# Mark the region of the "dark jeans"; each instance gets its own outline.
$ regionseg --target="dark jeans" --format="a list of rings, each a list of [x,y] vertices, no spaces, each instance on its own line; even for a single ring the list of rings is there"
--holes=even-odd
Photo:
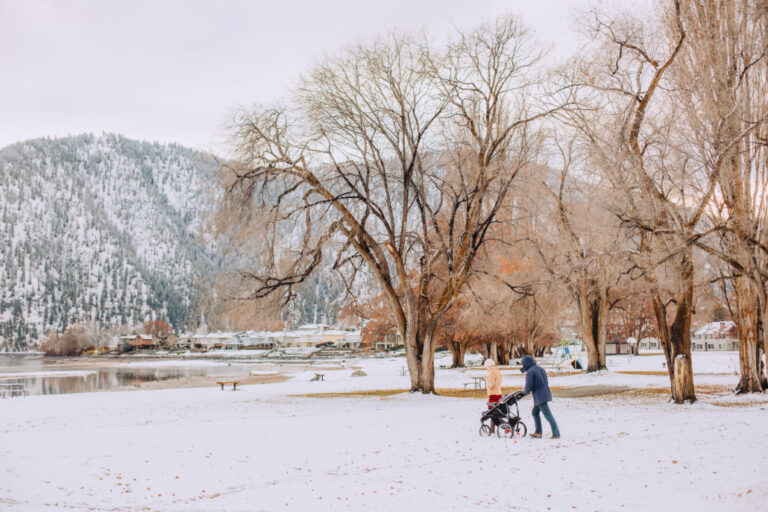
[[[548,402],[533,407],[532,412],[535,424],[535,433],[540,434],[542,433],[542,428],[540,416],[540,410],[549,423],[552,431],[552,435],[556,437],[561,436],[556,422],[549,408]]]

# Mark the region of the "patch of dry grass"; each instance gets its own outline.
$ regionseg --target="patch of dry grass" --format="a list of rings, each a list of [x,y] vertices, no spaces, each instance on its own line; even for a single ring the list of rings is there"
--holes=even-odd
[[[371,397],[375,396],[382,397],[409,392],[409,389],[379,390],[368,390],[344,392],[313,393],[290,395],[292,397],[326,398],[341,397],[347,398],[354,397]],[[487,392],[483,389],[440,388],[438,388],[435,393],[440,396],[463,398],[476,398],[478,399],[487,398]],[[506,394],[520,389],[518,388],[503,388],[502,393]]]
[[[451,388],[441,388],[436,390],[436,394],[442,396],[446,396],[460,398],[464,398],[487,399],[488,395],[486,389],[473,389]],[[511,388],[513,387],[504,387],[502,390],[502,394],[508,394],[520,389],[519,387]]]
[[[616,371],[615,373],[621,374],[638,375],[644,375],[663,376],[667,376],[669,372],[665,371]]]
[[[634,388],[619,392],[623,396],[634,398],[642,398],[665,396],[670,396],[671,392],[669,387],[648,387],[644,388]],[[696,385],[695,390],[696,394],[699,399],[710,398],[730,392],[730,387],[722,385]]]
[[[560,398],[585,398],[611,395],[633,399],[644,398],[652,398],[656,400],[670,396],[670,389],[666,387],[627,388],[616,386],[596,386],[582,386],[568,387],[554,386],[550,388],[554,396]],[[312,398],[348,398],[385,397],[408,392],[408,389],[379,389],[377,390],[367,390],[342,392],[311,393],[290,395],[291,397]],[[469,398],[481,400],[487,399],[487,392],[483,389],[438,388],[435,393],[440,396],[459,398]],[[731,391],[730,387],[725,385],[698,385],[695,390],[698,397],[703,400],[717,398]],[[724,407],[744,407],[754,404],[751,402],[707,402]],[[504,387],[501,392],[505,394],[520,390],[520,387]]]
[[[715,406],[729,408],[742,408],[751,407],[755,405],[765,405],[759,402],[732,402],[715,401],[709,403]]]
[[[563,398],[576,398],[596,396],[624,392],[624,387],[598,386],[583,386],[569,387],[551,386],[551,390],[556,397]],[[322,398],[350,398],[373,397],[384,397],[408,392],[407,388],[394,390],[372,390],[341,392],[315,393],[289,395],[295,397]],[[487,393],[485,389],[438,388],[435,393],[440,396],[459,398],[467,398],[487,400]],[[521,390],[521,387],[504,387],[501,394],[506,394]]]
[[[315,393],[300,394],[288,395],[291,397],[326,398],[341,397],[369,397],[374,396],[383,397],[408,392],[408,389],[396,389],[394,390],[368,390],[345,392],[337,392]]]

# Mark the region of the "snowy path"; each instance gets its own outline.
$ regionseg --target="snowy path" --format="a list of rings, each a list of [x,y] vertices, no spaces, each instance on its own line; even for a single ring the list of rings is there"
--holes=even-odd
[[[479,414],[485,404],[480,400],[414,395],[356,398],[290,398],[283,394],[320,389],[301,378],[284,383],[254,386],[232,393],[209,389],[163,390],[32,397],[0,401],[0,510],[20,511],[53,509],[182,511],[347,510],[563,510],[760,510],[768,498],[768,481],[760,473],[768,457],[768,403],[761,399],[751,407],[719,407],[705,402],[683,407],[666,404],[661,396],[629,401],[619,395],[557,400],[551,405],[563,433],[563,441],[524,439],[516,441],[478,437]],[[523,402],[523,417],[532,431],[529,398]],[[563,381],[578,383],[578,375]],[[597,376],[583,379],[590,386]]]

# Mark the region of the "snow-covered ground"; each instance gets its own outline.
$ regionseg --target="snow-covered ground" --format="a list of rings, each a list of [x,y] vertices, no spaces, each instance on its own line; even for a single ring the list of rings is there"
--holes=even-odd
[[[696,382],[705,391],[695,405],[678,406],[666,403],[663,390],[669,381],[665,375],[617,373],[621,371],[656,372],[663,356],[614,357],[611,371],[601,375],[552,376],[550,384],[561,391],[593,390],[593,386],[631,388],[624,393],[555,399],[551,406],[563,434],[562,440],[482,438],[477,434],[483,399],[397,394],[386,396],[307,396],[316,393],[407,388],[403,358],[349,360],[342,367],[329,365],[323,382],[308,381],[318,369],[294,372],[286,382],[247,386],[236,392],[205,388],[37,396],[0,400],[0,510],[33,511],[50,509],[184,511],[359,510],[618,510],[765,510],[768,482],[763,474],[768,452],[768,397],[732,397],[724,390],[737,380],[726,364],[733,353],[695,354]],[[485,371],[437,369],[437,388],[458,388]],[[504,386],[522,386],[522,377],[517,370],[504,370]],[[531,431],[530,398],[525,398],[520,412]],[[350,377],[358,367],[367,372],[367,377]]]

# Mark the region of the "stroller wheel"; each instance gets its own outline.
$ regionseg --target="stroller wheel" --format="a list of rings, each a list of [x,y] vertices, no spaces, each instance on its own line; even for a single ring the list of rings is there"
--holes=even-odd
[[[525,437],[527,434],[527,428],[525,424],[521,421],[519,421],[515,423],[515,424],[512,428],[513,433],[513,437],[517,438],[518,437]]]
[[[484,424],[484,425],[481,426],[479,430],[479,434],[482,436],[490,436],[491,434],[491,430],[490,426]]]
[[[509,423],[503,422],[498,425],[497,429],[497,433],[498,437],[503,438],[509,438],[513,437],[514,433],[512,428]]]

